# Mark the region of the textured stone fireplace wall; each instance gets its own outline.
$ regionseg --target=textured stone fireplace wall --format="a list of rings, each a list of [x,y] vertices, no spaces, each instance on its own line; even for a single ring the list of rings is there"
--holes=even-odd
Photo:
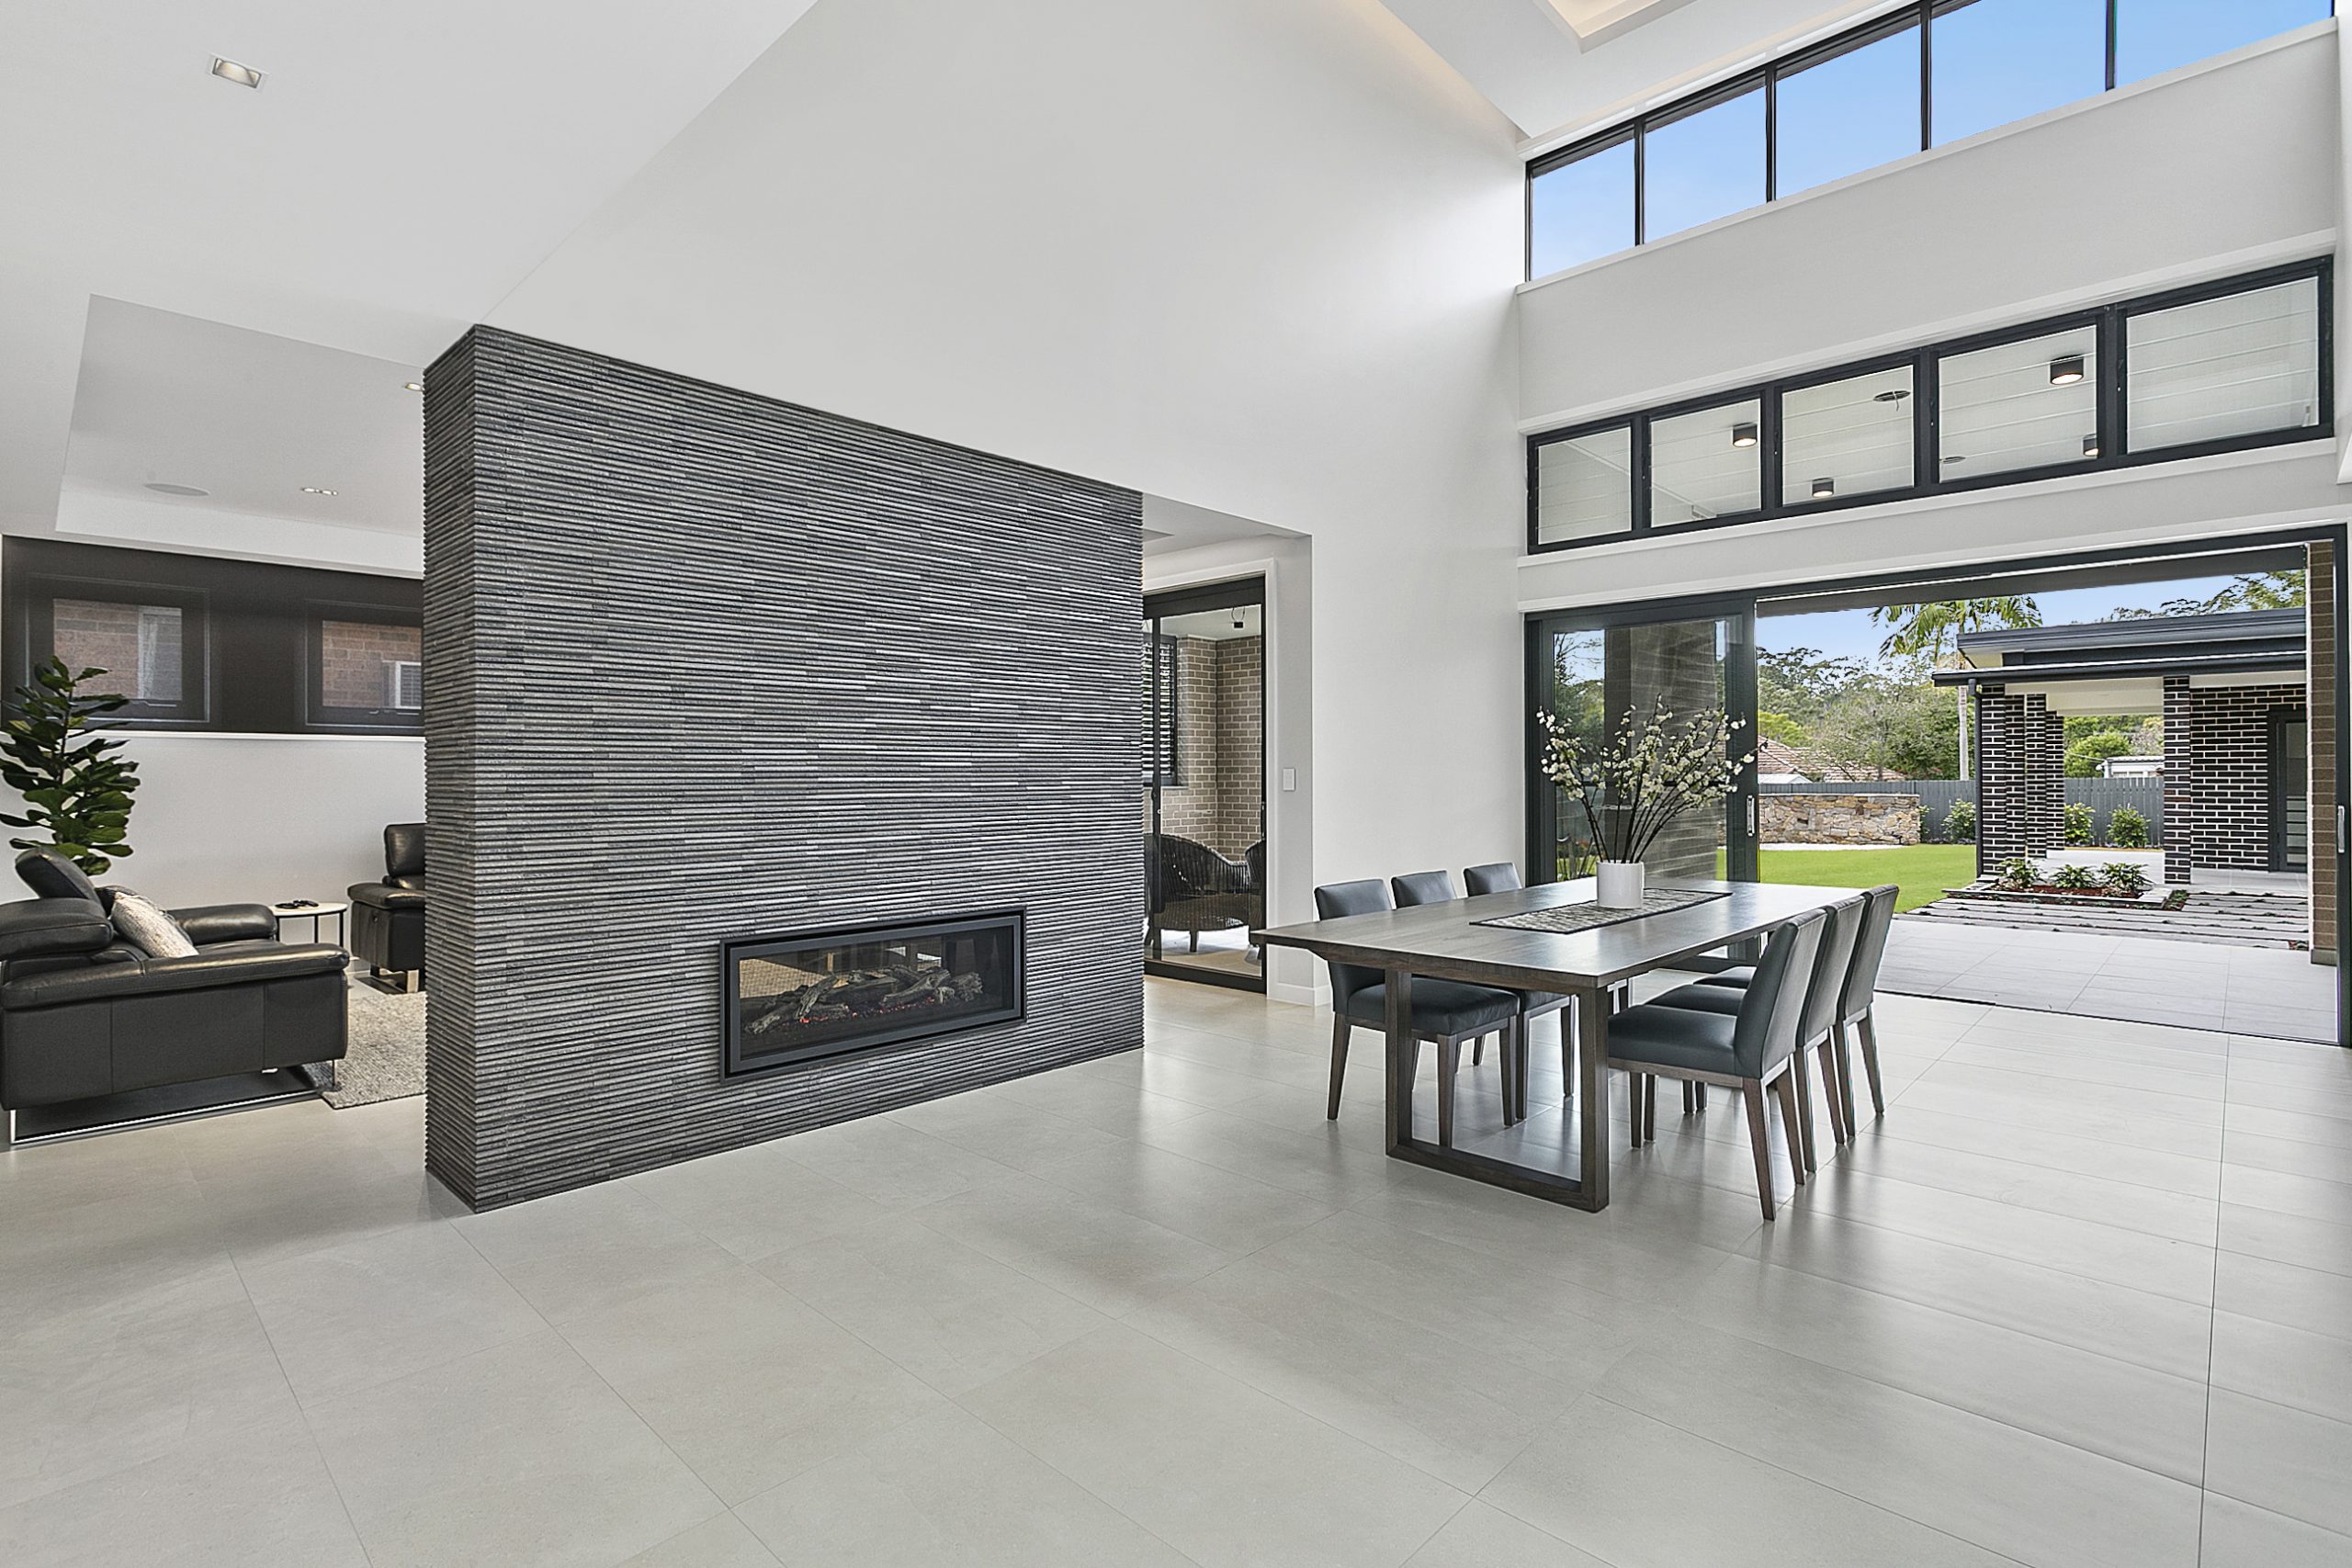
[[[427,1165],[477,1208],[496,1206],[1141,1044],[1142,953],[1140,501],[1134,492],[480,327],[428,371],[425,609],[430,863]],[[721,1076],[721,939],[1015,908],[1028,909],[1027,1020],[753,1078]]]

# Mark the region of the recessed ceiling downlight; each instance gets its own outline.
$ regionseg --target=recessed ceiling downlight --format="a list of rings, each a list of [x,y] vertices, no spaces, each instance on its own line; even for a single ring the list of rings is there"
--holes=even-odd
[[[302,492],[307,494],[325,496],[334,496],[337,492],[334,489],[329,488],[305,485],[300,488]]]
[[[180,497],[203,497],[209,495],[209,491],[199,487],[166,482],[148,482],[143,487],[153,492]]]
[[[264,73],[243,63],[221,57],[213,57],[210,67],[211,74],[230,82],[252,89],[261,88],[264,79]]]
[[[424,391],[424,384],[420,381],[413,380],[403,383],[404,389],[410,391],[420,393]]]

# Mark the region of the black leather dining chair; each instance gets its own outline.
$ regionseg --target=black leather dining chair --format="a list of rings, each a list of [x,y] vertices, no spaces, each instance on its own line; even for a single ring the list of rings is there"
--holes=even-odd
[[[1390,878],[1390,887],[1396,908],[1406,908],[1450,902],[1459,897],[1447,872],[1437,870],[1405,874]],[[1501,1043],[1501,1087],[1505,1097],[1507,1122],[1523,1117],[1524,1065],[1518,1059],[1524,1055],[1512,1047],[1523,1042],[1523,1034],[1515,1042],[1510,1030],[1504,1030]],[[1483,1063],[1486,1035],[1472,1041],[1472,1062],[1474,1066]]]
[[[1835,1076],[1829,1089],[1842,1113],[1845,1135],[1850,1137],[1858,1127],[1849,1029],[1859,1038],[1876,1117],[1884,1117],[1884,1103],[1874,1023],[1875,989],[1901,888],[1894,885],[1882,885],[1864,891],[1861,897],[1865,908],[1838,1006],[1834,1030]],[[1701,984],[1735,989],[1747,985],[1753,970],[1742,965],[1708,976]]]
[[[1517,867],[1514,863],[1492,863],[1465,868],[1464,874],[1468,893],[1474,897],[1493,893],[1516,890],[1524,886]]]
[[[1792,1068],[1798,1100],[1804,1158],[1807,1171],[1818,1168],[1812,1113],[1811,1054],[1816,1051],[1835,1141],[1843,1144],[1849,1138],[1851,1123],[1841,1100],[1839,1067],[1836,1043],[1839,1005],[1852,965],[1869,904],[1860,896],[1829,906],[1799,1029],[1797,1054]],[[1702,982],[1679,987],[1654,999],[1659,1004],[1735,1014],[1743,1007],[1746,988]]]
[[[1649,1003],[1631,1008],[1608,1021],[1607,1066],[1630,1074],[1632,1144],[1637,1147],[1655,1134],[1656,1078],[1662,1077],[1738,1089],[1743,1095],[1764,1217],[1772,1220],[1777,1211],[1764,1102],[1768,1089],[1777,1097],[1796,1183],[1802,1187],[1807,1179],[1793,1079],[1801,1027],[1826,920],[1823,911],[1813,909],[1773,930],[1736,1013]]]
[[[1435,978],[1414,977],[1411,987],[1411,1026],[1416,1043],[1413,1077],[1418,1077],[1419,1042],[1432,1042],[1439,1047],[1438,1096],[1439,1143],[1451,1147],[1453,1134],[1453,1082],[1462,1042],[1500,1032],[1514,1035],[1519,1028],[1519,1001],[1511,991]],[[1355,1027],[1385,1029],[1387,1002],[1385,974],[1377,968],[1329,962],[1335,1024],[1327,1118],[1337,1119],[1350,1039]],[[1318,917],[1326,920],[1393,909],[1390,889],[1375,879],[1320,886],[1314,890]],[[1504,1113],[1507,1125],[1517,1120],[1507,1072]],[[1508,1042],[1502,1060],[1512,1059]]]

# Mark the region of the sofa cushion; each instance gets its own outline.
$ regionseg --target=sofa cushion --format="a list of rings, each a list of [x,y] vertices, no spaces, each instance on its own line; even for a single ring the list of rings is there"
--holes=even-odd
[[[93,954],[107,947],[114,938],[114,928],[95,903],[74,897],[32,899],[0,906],[0,962],[64,954]]]
[[[111,903],[111,922],[123,939],[153,959],[193,957],[198,949],[187,934],[168,914],[134,894],[119,890]]]
[[[350,886],[346,895],[354,904],[387,909],[413,909],[421,911],[426,908],[427,898],[424,891],[397,886],[385,883],[368,883]]]
[[[19,877],[38,897],[77,898],[97,903],[98,890],[78,866],[59,852],[39,847],[24,851],[14,863]]]
[[[274,941],[277,928],[269,908],[257,904],[229,904],[170,910],[170,915],[200,949],[231,941]]]

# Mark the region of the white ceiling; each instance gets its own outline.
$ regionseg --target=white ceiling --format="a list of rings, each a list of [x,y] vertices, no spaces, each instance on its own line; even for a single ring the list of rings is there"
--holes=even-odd
[[[221,486],[286,516],[278,498],[314,481],[320,459],[366,464],[383,431],[322,446],[313,437],[332,410],[298,412],[309,375],[328,403],[368,382],[354,355],[414,371],[496,302],[810,7],[814,0],[707,0],[662,7],[619,0],[405,0],[398,6],[318,5],[312,0],[118,0],[104,6],[17,4],[8,6],[9,84],[0,111],[0,529],[40,533],[54,525],[71,433],[78,483],[85,444],[74,412],[86,323],[108,321],[94,297],[246,329],[293,343],[216,341],[251,377],[189,382],[170,355],[193,344],[158,329],[166,362],[143,369],[117,341],[95,344],[103,396],[89,418],[136,417],[152,434],[170,424],[159,401],[179,391],[191,427],[241,424],[208,405],[242,399],[249,473]],[[186,465],[195,437],[142,453],[90,430],[92,461],[107,484],[149,463]],[[370,502],[295,513],[315,523],[382,525]],[[257,92],[211,76],[216,53],[267,73]],[[261,427],[292,410],[297,422],[268,441]],[[304,355],[306,344],[331,344],[342,356]]]

